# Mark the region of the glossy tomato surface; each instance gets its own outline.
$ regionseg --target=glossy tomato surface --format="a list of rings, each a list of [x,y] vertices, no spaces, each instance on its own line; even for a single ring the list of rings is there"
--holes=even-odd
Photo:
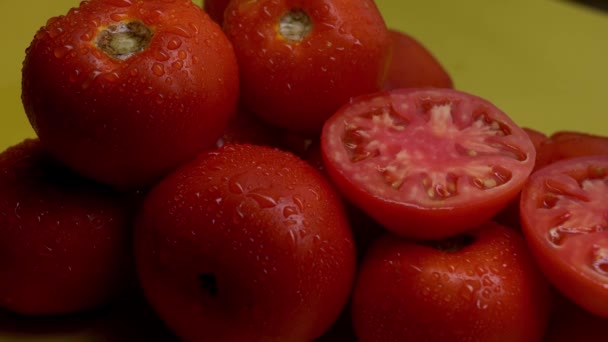
[[[387,233],[373,244],[364,259],[355,284],[352,307],[353,323],[359,341],[518,341],[540,341],[545,331],[549,315],[549,287],[530,255],[523,237],[517,231],[492,223],[487,223],[478,229],[449,239],[424,243],[410,241]]]
[[[453,83],[451,77],[447,71],[435,56],[419,40],[404,32],[394,29],[390,29],[389,34],[391,41],[391,58],[384,86],[385,89],[428,87],[449,88],[453,88]]]
[[[536,169],[540,168],[560,160],[585,156],[602,155],[608,155],[608,136],[574,131],[559,131],[554,133],[547,139],[538,145],[537,156]]]
[[[422,238],[438,238],[453,235],[475,227],[490,219],[515,198],[534,166],[535,149],[527,134],[502,111],[484,99],[452,89],[400,89],[367,95],[352,99],[326,122],[321,136],[322,154],[328,174],[345,197],[387,228],[397,234]]]
[[[263,0],[259,1],[235,0],[229,3],[224,20],[224,30],[233,44],[240,68],[242,101],[248,108],[267,121],[277,126],[291,130],[308,133],[318,133],[327,118],[351,97],[381,89],[389,57],[390,40],[385,23],[373,0],[314,0],[310,1],[294,0]]]
[[[203,8],[214,21],[221,25],[223,24],[224,12],[227,7],[230,0],[203,0]]]
[[[522,222],[522,228],[532,252],[541,268],[555,287],[571,300],[594,314],[608,318],[608,234],[606,230],[608,223],[606,204],[608,197],[608,156],[592,156],[568,159],[553,163],[533,173],[521,193],[520,211]]]
[[[221,134],[235,108],[238,94],[238,70],[233,50],[220,27],[190,0],[160,1],[110,1],[95,0],[83,2],[64,16],[52,18],[37,32],[26,53],[22,75],[22,99],[26,113],[34,130],[53,155],[83,175],[120,188],[149,185],[180,164],[192,158],[202,150],[213,145]]]
[[[171,174],[153,189],[146,200],[136,226],[135,241],[138,273],[146,296],[164,321],[181,337],[187,341],[310,341],[324,333],[338,317],[345,305],[351,289],[355,268],[354,243],[342,202],[327,180],[313,168],[292,154],[262,146],[229,144],[218,150],[204,153],[195,160]]]
[[[122,196],[107,188],[79,177],[61,165],[44,150],[38,140],[26,140],[21,143],[9,148],[0,155],[0,307],[17,313],[29,315],[47,315],[73,313],[92,309],[107,304],[133,285],[134,277],[131,253],[131,222],[133,211]]]

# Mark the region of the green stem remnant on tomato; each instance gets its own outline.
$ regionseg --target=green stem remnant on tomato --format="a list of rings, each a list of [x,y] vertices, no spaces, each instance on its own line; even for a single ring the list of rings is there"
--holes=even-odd
[[[111,25],[107,27],[98,34],[97,39],[95,43],[97,47],[113,58],[124,60],[135,54],[144,50],[149,44],[153,37],[153,33],[151,29],[140,21],[134,21],[130,22],[122,22],[115,25]]]
[[[285,39],[288,41],[297,43],[302,41],[309,35],[312,30],[312,23],[309,16],[301,9],[294,9],[284,14],[281,18],[279,24],[279,29],[278,33]]]
[[[470,245],[475,241],[475,237],[467,234],[459,235],[440,240],[432,241],[428,241],[427,245],[433,248],[446,253],[453,253],[457,252],[466,247]]]

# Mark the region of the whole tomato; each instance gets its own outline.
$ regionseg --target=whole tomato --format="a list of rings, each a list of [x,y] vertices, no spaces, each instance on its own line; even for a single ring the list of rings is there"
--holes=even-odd
[[[203,4],[203,8],[214,21],[221,25],[223,24],[224,12],[227,7],[230,0],[204,0]]]
[[[419,41],[407,33],[394,29],[389,29],[392,51],[391,58],[384,86],[385,89],[428,87],[449,88],[453,88],[453,82],[448,72],[433,54]]]
[[[372,92],[382,88],[385,71],[389,58],[390,40],[384,20],[373,0],[263,0],[259,1],[235,0],[229,3],[225,13],[224,30],[233,44],[240,68],[242,101],[249,109],[267,121],[279,127],[310,134],[319,133],[324,121],[352,96]]]
[[[375,241],[365,258],[358,274],[353,294],[352,305],[353,325],[360,342],[376,341],[540,341],[546,329],[550,310],[550,287],[535,265],[522,236],[514,230],[490,222],[470,232],[439,241],[418,242],[410,241],[388,234]]]
[[[144,202],[135,228],[135,248],[137,271],[145,295],[164,321],[185,341],[310,341],[322,335],[338,317],[347,301],[353,281],[356,261],[353,239],[342,202],[327,180],[309,164],[290,153],[264,146],[229,144],[217,150],[205,152],[190,163],[176,170],[153,188]]]
[[[217,24],[190,0],[160,1],[128,0],[92,0],[83,2],[63,16],[50,19],[36,34],[27,51],[23,66],[22,99],[28,118],[42,142],[54,156],[84,176],[121,188],[149,185],[182,163],[191,159],[202,150],[214,145],[235,109],[238,95],[238,69],[231,45]]]
[[[72,313],[91,309],[106,304],[131,286],[135,279],[132,260],[131,237],[132,204],[127,203],[127,198],[106,187],[80,177],[60,164],[45,151],[38,140],[26,140],[0,153],[0,307],[17,313],[31,315]]]

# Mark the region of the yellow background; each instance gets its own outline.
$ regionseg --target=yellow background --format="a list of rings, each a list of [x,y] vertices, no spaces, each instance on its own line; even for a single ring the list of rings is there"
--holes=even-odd
[[[548,0],[519,0],[499,1],[477,0],[376,0],[389,27],[402,30],[416,37],[428,47],[444,65],[454,79],[456,88],[481,96],[493,102],[523,126],[530,127],[549,133],[559,130],[575,130],[608,135],[608,57],[608,14],[566,1]],[[0,11],[3,15],[0,25],[0,151],[33,135],[20,103],[20,72],[25,50],[37,29],[51,16],[65,14],[70,7],[78,4],[79,0],[25,1],[0,0]],[[99,335],[99,330],[107,330],[111,323],[103,317],[96,316],[90,321],[77,319],[78,324],[58,329],[39,329],[40,322],[20,322],[16,327],[14,319],[0,314],[0,341],[26,341],[107,340]],[[30,332],[30,326],[37,326],[37,333]]]

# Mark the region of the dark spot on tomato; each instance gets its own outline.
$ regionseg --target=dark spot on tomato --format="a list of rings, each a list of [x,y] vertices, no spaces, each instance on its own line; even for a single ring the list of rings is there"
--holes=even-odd
[[[217,280],[215,274],[213,273],[202,273],[204,274],[199,274],[198,279],[200,283],[200,287],[207,293],[214,297],[216,297],[218,294]]]
[[[430,247],[446,253],[454,253],[459,251],[468,246],[472,245],[476,240],[475,236],[468,234],[462,234],[444,239],[438,240],[427,241],[424,243]]]

